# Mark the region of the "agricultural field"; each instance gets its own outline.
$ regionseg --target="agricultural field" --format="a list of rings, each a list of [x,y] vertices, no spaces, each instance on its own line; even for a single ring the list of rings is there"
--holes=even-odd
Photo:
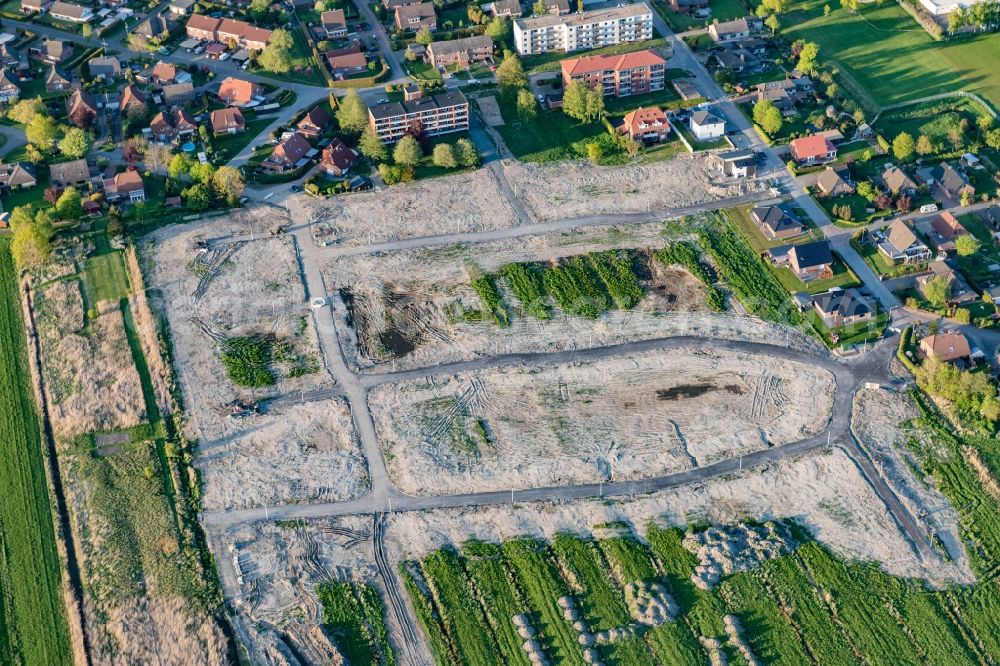
[[[44,466],[42,437],[29,375],[25,332],[18,293],[16,276],[7,240],[0,243],[0,282],[3,290],[0,335],[0,454],[4,462],[0,470],[0,554],[0,662],[7,664],[67,664],[72,661],[66,615],[61,588],[61,573]]]
[[[936,42],[902,9],[891,3],[863,4],[857,14],[835,5],[829,16],[824,16],[824,0],[807,0],[796,4],[782,15],[783,35],[792,40],[801,38],[819,44],[821,61],[833,63],[845,74],[840,77],[845,89],[871,113],[882,107],[931,95],[961,90],[980,94],[996,108],[1000,105],[1000,35],[990,34],[947,42]]]
[[[323,625],[331,635],[335,643],[349,663],[366,664],[379,664],[383,666],[394,666],[395,657],[389,644],[384,618],[385,608],[377,590],[368,584],[328,583],[317,587],[317,595],[323,606]]]

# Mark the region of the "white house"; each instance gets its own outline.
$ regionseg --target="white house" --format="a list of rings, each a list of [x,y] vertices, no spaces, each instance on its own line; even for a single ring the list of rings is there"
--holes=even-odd
[[[920,3],[927,11],[936,16],[946,16],[959,9],[967,9],[974,4],[985,1],[986,0],[920,0]]]
[[[725,121],[707,111],[702,110],[692,113],[689,124],[689,129],[696,139],[700,140],[707,140],[723,136],[725,132]]]

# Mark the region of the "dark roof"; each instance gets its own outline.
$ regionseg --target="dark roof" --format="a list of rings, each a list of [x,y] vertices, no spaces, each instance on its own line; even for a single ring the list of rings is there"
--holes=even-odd
[[[756,207],[751,212],[752,216],[762,225],[767,227],[776,233],[794,228],[801,229],[802,225],[795,216],[790,213],[780,206],[768,206],[766,207]]]
[[[966,187],[970,186],[968,179],[948,163],[944,162],[934,170],[934,179],[942,186],[944,190],[950,193],[957,193]]]
[[[822,240],[793,246],[790,251],[799,267],[803,269],[833,263],[833,258],[829,243],[825,240]]]
[[[870,303],[854,288],[835,290],[819,294],[814,297],[814,302],[818,310],[827,315],[838,314],[842,316],[855,316],[864,315],[872,312]]]
[[[371,115],[377,119],[388,118],[407,114],[416,113],[434,108],[443,108],[457,106],[468,103],[461,91],[453,91],[428,97],[423,97],[412,100],[400,102],[391,102],[374,106],[370,110]]]

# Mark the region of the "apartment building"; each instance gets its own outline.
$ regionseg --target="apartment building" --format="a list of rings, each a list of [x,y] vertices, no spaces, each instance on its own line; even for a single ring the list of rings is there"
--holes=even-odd
[[[469,103],[460,91],[455,91],[424,97],[422,93],[408,94],[405,101],[380,104],[369,109],[369,124],[383,142],[390,143],[397,141],[411,130],[431,136],[469,130]]]
[[[666,61],[653,50],[644,50],[620,55],[607,55],[589,56],[561,61],[562,76],[564,87],[573,81],[581,81],[593,89],[601,91],[604,96],[623,97],[664,90]]]
[[[186,33],[188,37],[227,44],[233,42],[243,49],[252,50],[263,50],[270,37],[271,31],[255,27],[249,23],[233,19],[218,19],[194,13],[188,21],[186,28]]]
[[[647,4],[639,3],[624,6],[594,10],[565,15],[549,15],[518,19],[513,22],[516,49],[519,55],[533,55],[556,51],[570,52],[598,48],[623,43],[641,41],[653,38],[653,12]]]

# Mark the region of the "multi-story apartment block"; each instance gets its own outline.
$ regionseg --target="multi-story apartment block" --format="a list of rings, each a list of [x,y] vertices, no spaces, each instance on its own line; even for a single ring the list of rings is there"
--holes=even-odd
[[[589,56],[561,61],[562,76],[564,87],[573,81],[581,81],[593,89],[601,91],[604,96],[623,97],[664,90],[666,61],[653,50],[644,50],[620,55],[607,55]]]
[[[405,101],[380,104],[369,109],[369,124],[383,142],[389,143],[396,142],[408,132],[423,133],[430,136],[469,130],[469,105],[467,100],[459,90],[454,91],[426,97],[419,93],[408,93]]]
[[[513,22],[516,50],[521,55],[533,55],[556,51],[570,52],[598,48],[623,43],[653,39],[653,12],[647,4],[639,3],[564,15],[549,15],[518,19]]]

